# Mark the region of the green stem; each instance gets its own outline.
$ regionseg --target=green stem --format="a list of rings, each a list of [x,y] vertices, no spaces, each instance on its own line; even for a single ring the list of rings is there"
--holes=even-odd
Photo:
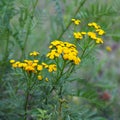
[[[63,66],[61,70],[60,68],[60,73],[59,77],[57,73],[56,84],[58,82],[61,77],[67,73],[69,74],[65,77],[68,78],[70,74],[71,73],[72,73],[74,69],[74,66],[72,64],[65,73],[64,70],[64,69],[66,65],[66,61],[64,61],[64,65]],[[50,93],[57,88],[54,86],[53,86],[50,91]],[[69,64],[68,62],[67,66]]]
[[[87,43],[87,44],[83,50],[82,54],[81,54],[80,58],[83,58],[86,51],[90,44],[91,40],[90,38]]]
[[[59,108],[58,113],[59,111],[59,116],[58,120],[62,120],[62,103],[63,102],[59,101]]]
[[[29,94],[29,87],[26,92],[26,97],[24,109],[25,111],[25,119],[23,120],[27,120],[27,114],[28,106]]]
[[[60,62],[58,58],[55,59],[55,60],[57,67],[57,69],[59,69],[61,72],[61,67],[59,66],[59,62]],[[56,76],[60,75],[59,74],[59,71],[57,70],[57,75]]]
[[[58,94],[59,96],[59,106],[58,111],[59,115],[58,120],[62,120],[62,100],[61,102],[62,98],[62,84],[60,87],[60,90]]]
[[[3,67],[2,67],[1,71],[0,80],[0,82],[5,72],[6,67],[5,63],[6,65],[8,58],[8,50],[9,44],[10,32],[8,28],[7,30],[7,32],[6,37],[7,35],[6,42],[5,51],[4,56],[2,61],[4,62],[1,63]]]
[[[62,32],[58,38],[57,37],[58,40],[61,39],[61,38],[68,29],[72,23],[71,19],[70,21],[66,27]],[[83,0],[77,9],[74,15],[73,14],[73,19],[75,17],[81,8],[87,0]]]
[[[94,44],[91,48],[86,54],[84,57],[87,57],[89,53],[90,53],[95,46],[97,44]]]
[[[60,78],[61,78],[64,71],[64,69],[66,65],[66,61],[64,61],[62,69],[60,70],[60,74],[61,75],[57,76],[57,78],[56,82],[58,82]]]
[[[25,57],[25,53],[27,46],[27,44],[29,33],[31,23],[31,19],[30,22],[30,23],[28,27],[25,39],[24,45],[22,51],[22,59],[26,58]]]
[[[25,111],[24,120],[27,120],[27,113],[29,101],[29,97],[31,89],[29,88],[31,88],[31,84],[32,80],[31,79],[31,75],[28,74],[28,76],[24,75],[26,76],[26,80],[28,80],[26,82],[27,86],[25,100],[24,109]]]
[[[22,59],[26,58],[25,57],[25,52],[27,48],[27,43],[30,32],[32,21],[33,15],[38,2],[38,0],[36,0],[35,4],[33,4],[33,10],[30,16],[31,17],[28,25],[26,34],[23,47],[22,52]]]
[[[52,93],[52,91],[56,89],[56,84],[57,84],[64,73],[63,74],[64,70],[64,69],[66,65],[66,61],[64,61],[62,69],[60,69],[60,74],[58,75],[57,73],[56,82],[55,80],[55,85],[51,88],[50,93]]]
[[[5,54],[4,59],[6,62],[8,55],[8,51],[9,43],[9,39],[10,33],[8,28],[7,33],[7,39],[6,43]]]
[[[81,46],[79,42],[77,43],[78,45],[82,50],[83,51],[84,50],[82,46]]]
[[[71,65],[67,71],[66,70],[65,75],[67,72],[66,79],[67,79],[73,71],[75,67],[75,65]]]
[[[86,46],[82,53],[80,57],[81,59],[83,57],[86,51],[88,46]]]

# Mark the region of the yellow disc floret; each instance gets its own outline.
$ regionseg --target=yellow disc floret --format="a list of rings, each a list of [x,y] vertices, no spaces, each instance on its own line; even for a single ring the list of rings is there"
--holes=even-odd
[[[35,51],[34,51],[30,53],[30,56],[38,56],[39,54],[39,52]]]
[[[78,25],[82,22],[78,19],[72,19],[72,23],[73,21],[75,25]]]
[[[44,78],[40,75],[37,76],[38,80],[42,80]]]
[[[106,50],[109,52],[113,51],[111,50],[113,49],[109,46],[106,46]]]
[[[57,40],[53,41],[52,41],[50,46],[54,46],[53,47],[49,47],[50,49],[50,51],[47,55],[47,57],[51,58],[49,59],[54,59],[60,57],[58,56],[63,56],[61,57],[65,60],[69,60],[74,62],[74,64],[76,64],[80,63],[80,57],[78,61],[78,52],[75,45],[68,42],[64,42]],[[49,71],[52,71],[52,69],[49,69]]]
[[[14,61],[16,60],[11,59],[13,60],[10,60],[10,62],[11,64],[16,62]]]

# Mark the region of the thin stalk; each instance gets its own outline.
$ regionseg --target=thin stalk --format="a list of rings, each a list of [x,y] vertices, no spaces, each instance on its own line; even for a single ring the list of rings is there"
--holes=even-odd
[[[88,46],[86,46],[82,53],[80,57],[81,59],[83,57],[86,51]]]
[[[23,120],[27,120],[27,114],[28,106],[29,94],[29,88],[27,88],[25,101],[25,107],[24,105],[25,115],[25,119]]]
[[[25,57],[25,52],[27,47],[27,43],[29,34],[30,27],[31,25],[31,21],[30,19],[30,24],[29,24],[25,38],[24,47],[23,45],[22,54],[22,59],[26,58]]]
[[[72,23],[71,19],[70,21],[66,27],[62,32],[58,38],[56,39],[61,39],[61,38],[68,29]],[[75,17],[81,8],[87,0],[83,0],[77,9],[73,16],[73,19]]]
[[[83,51],[84,50],[80,44],[79,42],[77,43],[78,45],[82,50]]]
[[[62,103],[63,102],[59,101],[60,106],[59,104],[59,111],[58,109],[59,115],[59,116],[58,120],[62,120]]]
[[[82,53],[80,57],[81,59],[83,57],[86,51],[90,44],[91,40],[89,38],[89,40]]]
[[[58,95],[60,100],[59,99],[59,106],[58,111],[59,115],[58,120],[62,120],[62,103],[64,102],[61,101],[62,99],[62,91],[63,85],[60,85],[60,89]],[[60,74],[60,75],[57,80],[58,81],[64,74],[64,69],[66,65],[66,61],[65,60]],[[65,71],[65,73],[66,73],[66,72]]]
[[[84,57],[87,57],[88,55],[92,50],[92,48],[94,48],[96,44],[94,44],[91,48],[86,54]]]
[[[62,98],[62,87],[64,86],[60,86],[60,90],[58,94],[59,96],[59,106],[58,111],[59,115],[58,120],[62,120],[62,100],[61,102]]]
[[[26,82],[27,86],[25,99],[24,110],[25,111],[24,120],[27,120],[27,113],[29,101],[29,97],[31,89],[30,90],[31,86],[31,76],[29,74],[29,77],[26,77],[27,81]]]
[[[57,83],[61,77],[62,77],[63,73],[66,63],[66,62],[65,60],[62,68],[61,70],[60,68],[60,74],[58,76],[58,73],[56,79],[55,84],[57,84]],[[53,86],[50,91],[51,94],[53,90],[57,88],[54,86]]]
[[[65,74],[68,73],[66,76],[67,79],[73,71],[75,67],[75,65],[71,65],[67,71],[66,70]]]
[[[36,79],[36,77],[31,75],[33,74],[31,73],[29,73],[25,74],[27,73],[23,71],[24,75],[26,79],[27,88],[26,91],[25,98],[24,109],[25,113],[24,116],[24,120],[27,120],[27,114],[29,102],[29,98],[30,94],[33,94],[34,87],[37,82]]]
[[[7,33],[6,37],[7,35],[6,42],[5,51],[4,56],[2,61],[4,62],[2,64],[3,66],[1,70],[0,80],[1,82],[1,80],[6,68],[6,65],[5,65],[8,58],[8,52],[9,44],[10,32],[8,28]]]
[[[10,33],[8,28],[7,33],[6,45],[5,52],[4,59],[2,59],[6,61],[8,56],[8,51],[9,43],[9,39]]]
[[[33,4],[33,10],[30,16],[31,17],[29,23],[29,25],[28,25],[26,34],[23,47],[22,52],[22,59],[26,58],[25,57],[25,52],[27,48],[27,43],[30,32],[32,21],[33,15],[38,2],[38,0],[36,0],[35,4]]]
[[[56,82],[58,82],[60,78],[61,78],[64,71],[64,69],[66,65],[66,61],[64,61],[62,69],[60,70],[60,74],[61,75],[57,76],[57,78]]]
[[[74,65],[72,69],[72,65],[65,73],[64,70],[64,69],[66,65],[66,61],[65,60],[62,68],[61,70],[60,68],[60,73],[59,77],[57,73],[56,84],[58,82],[60,78],[68,72],[70,71],[70,73],[69,74],[73,71],[74,67]],[[57,88],[54,86],[53,86],[50,91],[50,93],[55,89]],[[70,70],[70,69],[71,69],[72,70]],[[70,75],[68,75],[68,76],[69,76]],[[66,76],[66,78],[67,78],[67,77]]]
[[[55,60],[57,67],[57,69],[59,69],[61,72],[61,67],[59,65],[59,59],[56,58]],[[55,76],[58,76],[59,75],[59,71],[57,70],[57,75]]]

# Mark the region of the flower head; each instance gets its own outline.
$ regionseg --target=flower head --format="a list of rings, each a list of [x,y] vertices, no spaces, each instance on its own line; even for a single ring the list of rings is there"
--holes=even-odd
[[[35,51],[34,51],[30,53],[30,56],[38,56],[39,54],[39,52]]]
[[[73,36],[74,34],[74,38],[78,39],[82,39],[83,37],[81,33],[79,32],[74,32]]]
[[[15,60],[12,59],[11,61],[10,59],[10,63],[15,63]]]
[[[49,81],[47,77],[46,76],[45,80],[47,83]]]
[[[50,47],[50,51],[47,55],[48,58],[53,59],[57,58],[61,56],[63,56],[61,57],[65,60],[73,61],[74,64],[76,64],[80,63],[80,57],[78,61],[78,52],[75,45],[68,42],[64,42],[56,40],[52,42],[51,41],[51,45],[49,45],[53,47]],[[49,71],[55,71],[56,69],[56,67],[54,66],[51,67],[53,68],[49,67]]]
[[[82,22],[78,19],[72,19],[72,23],[73,21],[75,25],[78,25]]]
[[[94,22],[90,22],[92,23],[88,23],[89,28],[90,27],[94,27],[96,29],[102,28],[96,23]]]
[[[113,49],[109,46],[106,46],[106,50],[109,52],[113,51],[111,50]]]
[[[44,78],[40,75],[37,76],[38,80],[42,80]]]
[[[105,31],[101,29],[97,29],[96,32],[99,34],[97,35],[101,35],[105,34]]]

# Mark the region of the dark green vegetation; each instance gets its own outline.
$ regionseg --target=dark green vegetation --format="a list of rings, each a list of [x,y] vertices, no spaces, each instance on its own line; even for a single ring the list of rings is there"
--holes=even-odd
[[[119,12],[120,4],[120,0],[60,0],[0,0],[0,93],[0,120],[21,120],[25,119],[32,120],[57,120],[57,119],[61,120],[58,116],[62,116],[62,120],[118,120],[120,119],[120,103],[119,98],[120,91],[119,87],[120,83],[120,44],[120,21],[119,23],[120,15],[120,10]],[[24,91],[26,86],[25,82],[25,78],[21,72],[17,73],[12,69],[9,60],[11,59],[22,60],[28,57],[28,53],[34,50],[40,51],[41,56],[40,61],[45,59],[44,55],[48,50],[48,46],[51,41],[57,39],[72,42],[68,40],[73,38],[72,33],[73,26],[70,18],[75,18],[80,19],[82,23],[80,28],[84,31],[87,31],[86,24],[89,22],[95,22],[102,26],[106,33],[104,36],[104,43],[91,52],[89,56],[84,59],[80,64],[76,71],[72,74],[68,80],[67,84],[63,84],[63,94],[64,98],[60,99],[56,96],[53,90],[53,98],[48,94],[49,88],[46,89],[46,87],[37,85],[36,90],[31,92],[33,93],[29,97],[28,111],[25,113],[24,105],[25,103],[25,93]],[[106,46],[111,46],[112,50],[111,52],[106,51]],[[57,102],[58,98],[60,102]]]

